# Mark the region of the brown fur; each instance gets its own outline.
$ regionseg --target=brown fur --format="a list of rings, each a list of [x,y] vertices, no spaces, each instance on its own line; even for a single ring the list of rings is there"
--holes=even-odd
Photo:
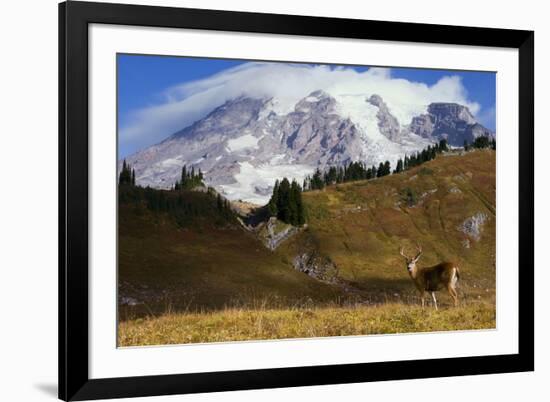
[[[415,265],[423,251],[419,246],[419,253],[413,258],[409,258],[403,254],[403,248],[399,253],[406,259],[406,263],[409,274],[420,294],[422,305],[424,307],[425,292],[430,292],[437,310],[437,304],[435,296],[435,292],[445,288],[453,300],[455,306],[458,306],[458,295],[456,289],[456,285],[460,277],[459,268],[455,263],[449,262],[442,262],[433,266],[420,268]]]

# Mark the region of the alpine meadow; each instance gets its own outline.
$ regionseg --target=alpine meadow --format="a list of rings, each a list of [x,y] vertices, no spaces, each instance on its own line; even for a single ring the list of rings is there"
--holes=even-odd
[[[118,347],[379,334],[492,329],[496,328],[496,175],[495,74],[490,72],[458,71],[248,61],[118,54],[118,108]]]

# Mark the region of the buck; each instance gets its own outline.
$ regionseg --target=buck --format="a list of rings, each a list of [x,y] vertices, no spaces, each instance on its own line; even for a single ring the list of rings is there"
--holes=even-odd
[[[458,304],[458,295],[456,289],[456,285],[460,276],[459,269],[457,265],[451,262],[442,262],[436,265],[428,267],[420,268],[416,265],[422,253],[422,248],[418,245],[418,253],[414,258],[410,258],[405,255],[403,251],[403,247],[400,248],[400,253],[405,259],[408,272],[416,287],[420,294],[423,309],[425,302],[425,292],[430,292],[434,303],[435,308],[437,311],[437,301],[434,293],[442,289],[446,289],[452,298],[456,307]]]

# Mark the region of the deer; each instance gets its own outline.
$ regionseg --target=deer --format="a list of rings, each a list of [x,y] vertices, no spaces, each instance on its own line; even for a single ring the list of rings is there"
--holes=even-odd
[[[420,293],[422,308],[425,306],[425,292],[430,292],[436,311],[438,308],[435,292],[445,288],[453,299],[455,308],[458,304],[458,295],[456,289],[456,285],[460,277],[459,267],[454,262],[442,262],[433,266],[420,268],[416,265],[422,253],[421,245],[417,245],[417,253],[415,257],[411,258],[405,255],[403,247],[400,248],[400,255],[405,258],[407,270],[417,289]]]

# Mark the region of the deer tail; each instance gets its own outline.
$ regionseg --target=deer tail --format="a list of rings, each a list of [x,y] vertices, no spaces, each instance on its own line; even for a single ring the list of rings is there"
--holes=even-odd
[[[459,267],[457,266],[455,266],[455,274],[457,279],[457,283],[460,278],[460,274]]]

